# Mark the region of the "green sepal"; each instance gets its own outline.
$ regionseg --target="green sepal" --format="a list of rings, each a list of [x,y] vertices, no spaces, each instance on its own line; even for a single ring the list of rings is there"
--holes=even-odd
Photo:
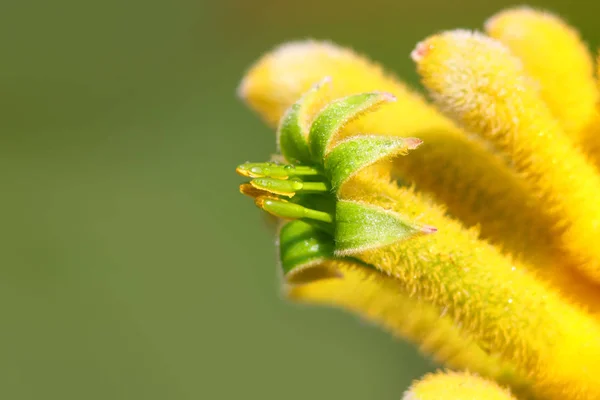
[[[312,122],[308,139],[312,160],[317,163],[321,164],[331,141],[335,134],[342,128],[350,122],[366,112],[371,111],[376,107],[386,102],[394,101],[395,97],[391,94],[380,92],[369,92],[348,96],[328,103],[319,113]]]
[[[354,174],[366,167],[373,164],[379,160],[397,155],[404,154],[409,150],[416,148],[421,143],[420,139],[385,136],[378,136],[371,135],[352,137],[337,144],[326,156],[324,162],[324,168],[330,178],[333,190],[336,194],[344,182],[345,182]]]
[[[354,254],[362,251],[381,247],[422,234],[435,232],[435,228],[413,224],[404,217],[398,213],[365,203],[345,200],[338,200],[336,207],[335,252],[335,256],[344,256]]]
[[[291,163],[310,164],[312,160],[307,140],[310,128],[310,120],[317,104],[322,100],[319,95],[319,90],[332,79],[325,77],[322,81],[315,85],[287,110],[281,120],[277,132],[277,140],[279,152],[284,156],[287,161]]]
[[[334,246],[333,237],[329,234],[307,222],[297,220],[285,224],[281,229],[279,235],[279,255],[282,269],[285,276],[314,265],[326,259],[333,258]]]

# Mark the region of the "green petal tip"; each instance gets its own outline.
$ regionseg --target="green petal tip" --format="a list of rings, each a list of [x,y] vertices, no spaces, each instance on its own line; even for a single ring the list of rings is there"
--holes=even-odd
[[[399,155],[403,155],[416,148],[422,143],[421,139],[384,136],[363,135],[349,138],[337,144],[325,158],[324,168],[331,180],[333,191],[337,193],[341,187],[350,177],[366,167],[384,159]]]
[[[345,256],[355,254],[367,250],[386,246],[402,240],[406,240],[421,234],[434,233],[436,229],[430,226],[420,226],[411,223],[398,213],[365,203],[345,200],[339,200],[336,205],[335,256]]]
[[[310,122],[314,113],[325,99],[321,95],[321,90],[331,82],[331,77],[326,77],[318,83],[314,85],[295,103],[286,111],[281,120],[277,132],[277,142],[280,153],[285,157],[287,161],[292,163],[311,164],[311,156],[307,140],[310,128]]]
[[[352,95],[332,101],[323,107],[319,113],[314,119],[311,125],[308,141],[313,161],[319,164],[322,163],[332,139],[341,129],[349,123],[367,112],[373,111],[383,104],[395,101],[397,99],[392,94],[384,92],[371,92]]]

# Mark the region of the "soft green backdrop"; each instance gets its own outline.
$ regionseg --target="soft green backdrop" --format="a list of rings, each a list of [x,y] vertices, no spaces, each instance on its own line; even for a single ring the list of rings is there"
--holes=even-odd
[[[265,51],[285,40],[310,37],[336,40],[381,60],[410,81],[416,80],[408,55],[415,42],[438,29],[479,26],[487,16],[507,4],[466,1],[329,1],[237,0],[207,2],[200,0],[141,1],[7,0],[0,5],[0,205],[0,398],[9,400],[42,399],[303,399],[398,399],[411,380],[433,367],[418,356],[415,350],[352,316],[333,310],[293,306],[279,299],[273,241],[252,203],[237,193],[236,163],[265,160],[274,149],[273,134],[235,98],[235,89],[246,68]],[[595,46],[600,38],[598,8],[592,1],[568,2],[536,2],[564,14]]]

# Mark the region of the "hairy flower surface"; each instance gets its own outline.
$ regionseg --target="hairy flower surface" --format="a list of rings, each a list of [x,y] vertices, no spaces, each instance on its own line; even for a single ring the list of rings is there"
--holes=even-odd
[[[433,105],[374,63],[348,49],[326,42],[309,41],[286,43],[263,57],[248,71],[239,88],[239,96],[276,131],[278,152],[270,162],[240,164],[236,172],[251,179],[239,189],[279,221],[277,244],[285,296],[293,301],[341,307],[379,324],[393,334],[411,342],[451,371],[428,375],[404,393],[405,400],[519,399],[560,400],[600,399],[600,246],[595,245],[600,233],[600,119],[594,61],[576,31],[555,15],[522,7],[498,13],[485,24],[485,33],[460,30],[438,33],[419,43],[411,54]]]

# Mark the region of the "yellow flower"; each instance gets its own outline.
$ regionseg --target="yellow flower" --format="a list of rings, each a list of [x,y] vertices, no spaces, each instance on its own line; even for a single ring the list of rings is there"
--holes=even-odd
[[[355,312],[418,346],[424,352],[454,371],[429,375],[405,392],[405,400],[462,399],[512,399],[567,400],[600,399],[600,247],[595,243],[600,236],[600,122],[594,61],[575,30],[553,15],[521,7],[499,13],[485,24],[486,33],[457,30],[433,35],[417,45],[411,56],[434,105],[366,58],[331,43],[311,41],[286,43],[260,59],[248,72],[239,88],[239,96],[277,131],[280,154],[276,159],[290,164],[243,164],[237,172],[253,179],[240,187],[243,193],[255,198],[258,206],[280,219],[279,244],[286,297],[295,301],[336,306]]]

